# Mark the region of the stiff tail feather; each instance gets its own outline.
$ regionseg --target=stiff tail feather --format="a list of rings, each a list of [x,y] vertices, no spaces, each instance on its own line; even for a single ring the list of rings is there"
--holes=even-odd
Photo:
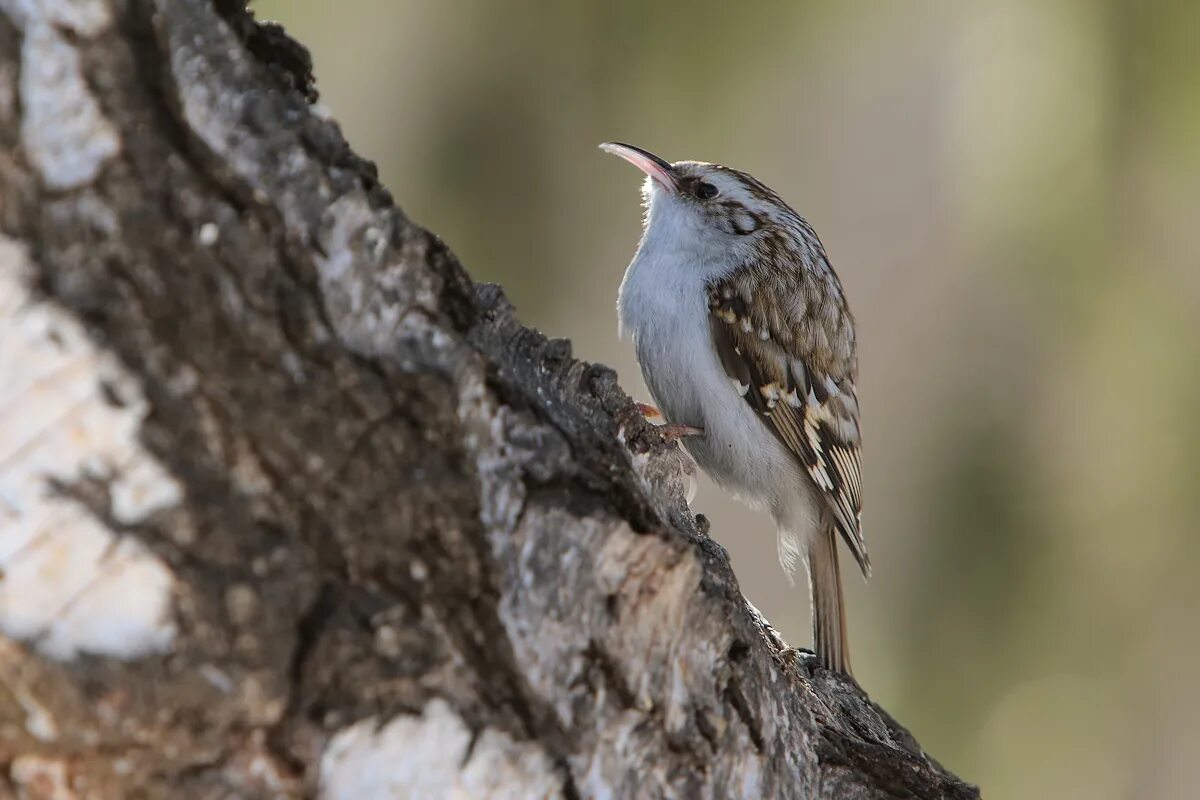
[[[851,675],[845,606],[837,550],[838,545],[836,529],[831,525],[824,533],[814,538],[808,546],[808,562],[811,590],[814,639],[814,649],[822,664],[828,669]]]

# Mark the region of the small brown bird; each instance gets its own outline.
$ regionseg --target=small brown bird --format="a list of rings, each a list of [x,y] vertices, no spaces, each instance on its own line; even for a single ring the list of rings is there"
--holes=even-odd
[[[669,426],[665,432],[678,437],[695,460],[717,483],[748,504],[769,509],[777,522],[779,559],[791,580],[802,556],[808,568],[812,598],[815,651],[826,668],[850,673],[845,611],[837,551],[839,534],[866,575],[871,569],[861,529],[860,431],[855,383],[857,367],[854,323],[841,285],[814,230],[773,191],[748,174],[719,165],[692,161],[668,162],[638,147],[608,142],[600,148],[632,163],[647,174],[643,190],[646,212],[642,239],[621,283],[618,302],[621,331],[632,336],[645,381]]]

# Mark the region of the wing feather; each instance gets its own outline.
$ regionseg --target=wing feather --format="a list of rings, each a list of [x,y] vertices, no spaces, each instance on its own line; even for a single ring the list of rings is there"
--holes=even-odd
[[[729,280],[709,287],[709,319],[713,345],[724,368],[737,390],[786,448],[795,455],[825,499],[839,531],[865,574],[870,573],[870,564],[861,530],[862,506],[860,444],[857,399],[854,392],[852,367],[837,375],[803,352],[803,339],[785,324],[788,315],[768,313],[756,321],[740,288]]]

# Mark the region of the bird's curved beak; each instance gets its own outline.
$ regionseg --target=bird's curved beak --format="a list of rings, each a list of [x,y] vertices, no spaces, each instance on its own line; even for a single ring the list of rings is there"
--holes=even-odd
[[[599,145],[601,150],[619,156],[644,172],[671,193],[675,193],[677,189],[675,174],[671,164],[663,159],[643,149],[628,144],[617,142],[606,142]]]

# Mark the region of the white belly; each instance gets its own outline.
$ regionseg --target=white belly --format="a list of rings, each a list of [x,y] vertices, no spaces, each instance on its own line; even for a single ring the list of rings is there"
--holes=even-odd
[[[622,286],[620,305],[622,329],[633,336],[638,361],[651,395],[668,422],[686,424],[704,428],[705,434],[683,440],[694,459],[718,484],[751,505],[769,507],[778,514],[809,499],[808,480],[795,460],[740,394],[726,374],[711,343],[704,286],[678,286],[678,295],[671,297],[660,279],[652,292],[641,292],[637,264],[632,266]]]

